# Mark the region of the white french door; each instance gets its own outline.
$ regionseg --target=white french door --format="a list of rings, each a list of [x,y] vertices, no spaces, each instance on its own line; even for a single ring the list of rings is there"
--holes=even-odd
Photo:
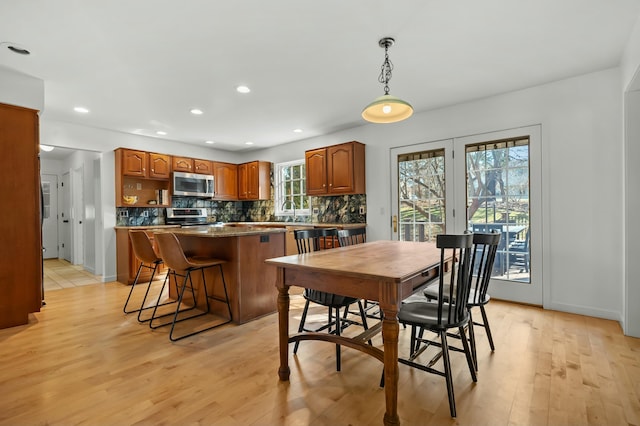
[[[392,204],[392,239],[429,242],[439,233],[485,232],[496,231],[503,235],[492,274],[491,295],[496,298],[542,305],[542,277],[541,156],[540,126],[526,127],[400,147],[391,148]]]

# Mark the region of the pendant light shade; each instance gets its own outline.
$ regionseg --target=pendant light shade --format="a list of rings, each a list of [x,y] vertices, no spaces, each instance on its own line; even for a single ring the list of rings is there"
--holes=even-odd
[[[362,117],[369,122],[378,123],[391,123],[401,121],[409,117],[413,114],[413,108],[409,103],[399,98],[389,95],[389,88],[388,84],[392,74],[393,65],[389,59],[388,54],[388,49],[394,42],[393,38],[387,37],[379,40],[379,46],[385,48],[385,60],[382,65],[380,75],[378,79],[380,83],[384,83],[384,95],[377,98],[363,109],[362,113]]]

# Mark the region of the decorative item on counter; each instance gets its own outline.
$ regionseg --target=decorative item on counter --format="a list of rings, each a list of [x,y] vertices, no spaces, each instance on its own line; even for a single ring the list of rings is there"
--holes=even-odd
[[[124,204],[131,205],[133,205],[137,203],[138,199],[138,197],[134,195],[123,195],[123,200]]]

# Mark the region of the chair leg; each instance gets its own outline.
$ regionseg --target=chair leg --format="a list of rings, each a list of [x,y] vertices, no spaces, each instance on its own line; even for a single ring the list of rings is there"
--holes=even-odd
[[[471,309],[469,309],[469,321],[468,325],[469,333],[469,341],[471,349],[472,357],[476,371],[478,371],[478,366],[476,346],[474,327],[473,319]]]
[[[447,341],[446,331],[439,331],[442,348],[442,355],[444,366],[444,374],[446,381],[448,396],[450,408],[450,413],[451,417],[456,417],[455,397],[454,395],[453,382],[448,348]]]
[[[138,268],[135,279],[134,280],[131,286],[130,291],[126,300],[123,308],[123,312],[126,314],[131,313],[138,311],[138,309],[128,311],[127,308],[129,302],[133,292],[138,282],[142,268],[146,266],[141,263]],[[154,274],[155,272],[155,267],[154,269]]]
[[[362,321],[363,327],[364,330],[368,330],[368,326],[366,318],[366,311],[363,306],[362,302],[359,300],[357,301]],[[370,338],[368,341],[369,345],[372,345],[372,341]],[[345,312],[349,311],[345,308]],[[365,303],[366,305],[366,301],[365,299]]]
[[[474,362],[469,343],[467,340],[464,328],[462,325],[459,329],[460,338],[462,342],[470,373],[474,382],[477,382],[477,378],[476,371],[477,370],[476,365]]]
[[[172,300],[170,300],[161,304],[147,307],[139,310],[137,318],[138,322],[143,323],[149,321],[153,318],[153,314],[151,317],[143,319],[141,316],[143,311],[149,309],[154,309],[155,313],[155,306],[165,306],[176,302]],[[149,284],[146,291],[142,303],[142,307],[145,304],[151,287],[151,280]],[[170,274],[167,274],[164,279],[162,288],[158,297],[161,297],[166,282]],[[153,274],[152,277],[153,280]]]
[[[341,346],[338,344],[336,344],[336,371],[341,371]],[[336,329],[336,335],[339,336],[341,335],[341,331],[340,312],[339,308],[335,308],[336,310],[336,326],[335,331]],[[329,308],[330,312],[333,308]],[[345,310],[349,308],[345,307]]]
[[[204,272],[204,268],[200,268],[202,275],[202,284],[205,296],[206,304],[206,311],[179,320],[177,319],[178,313],[191,309],[195,309],[197,300],[195,290],[191,276],[191,271],[187,271],[184,281],[175,315],[174,320],[169,337],[173,342],[219,327],[232,321],[232,315],[224,276],[222,267],[220,267],[221,278],[226,299],[222,300],[218,297],[210,296],[219,301],[224,301],[227,305],[229,315],[229,319],[223,322],[177,337],[173,337],[173,333],[176,321],[177,322],[206,315],[211,311],[210,308],[209,295]],[[180,305],[183,300],[185,291],[187,286],[187,280],[188,280],[192,294],[194,303],[194,307],[179,312]]]
[[[485,305],[480,305],[481,312],[483,319],[483,324],[486,331],[487,336],[492,351],[495,351],[495,348],[492,336],[488,319],[484,306]]]
[[[178,339],[174,339],[173,334],[175,328],[175,324],[180,321],[178,321],[178,315],[180,312],[180,306],[182,303],[184,297],[184,293],[187,287],[187,283],[190,278],[190,271],[187,271],[183,282],[177,303],[177,306],[175,311],[173,320],[171,325],[171,329],[169,335],[170,340],[173,341],[180,340]],[[193,286],[191,287],[192,293],[194,293]],[[195,301],[195,294],[194,299]],[[186,337],[188,336],[183,336]]]
[[[304,327],[308,311],[309,305],[310,304],[309,300],[306,300],[302,315],[298,329],[298,333],[300,333],[304,331]],[[299,345],[299,341],[296,341],[294,347],[293,353],[296,354],[298,350]]]

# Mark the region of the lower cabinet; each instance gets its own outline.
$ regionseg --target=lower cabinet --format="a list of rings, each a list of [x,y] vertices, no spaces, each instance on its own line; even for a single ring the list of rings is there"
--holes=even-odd
[[[117,280],[121,283],[130,285],[134,282],[138,269],[141,263],[134,254],[128,232],[129,230],[125,228],[121,229],[116,228],[117,272]],[[143,268],[140,275],[139,282],[148,282],[151,277],[151,270],[147,268]],[[149,237],[157,253],[157,247],[153,237],[153,229],[150,229],[146,232]],[[166,266],[162,265],[158,269],[156,276],[163,275],[166,271]]]

